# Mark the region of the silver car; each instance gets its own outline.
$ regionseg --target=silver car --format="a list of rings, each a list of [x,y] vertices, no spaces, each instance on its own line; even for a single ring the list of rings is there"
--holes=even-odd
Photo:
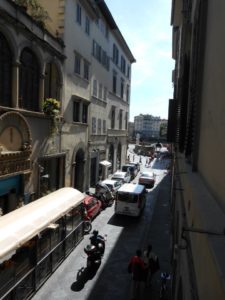
[[[106,185],[107,185],[110,189],[114,196],[116,195],[116,193],[121,186],[122,184],[122,182],[120,181],[108,179],[105,180],[101,182]]]
[[[122,183],[129,183],[131,180],[131,174],[128,172],[116,171],[118,172],[116,172],[112,175],[111,180],[122,181]]]

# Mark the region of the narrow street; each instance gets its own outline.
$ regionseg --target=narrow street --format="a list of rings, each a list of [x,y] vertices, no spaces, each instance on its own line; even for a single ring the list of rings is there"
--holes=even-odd
[[[83,250],[85,245],[89,243],[89,239],[90,235],[86,235],[84,239],[62,264],[42,287],[32,299],[34,300],[47,299],[72,299],[83,300],[102,299],[109,300],[113,299],[122,300],[130,299],[131,278],[127,271],[128,261],[138,248],[144,249],[150,242],[153,246],[153,251],[159,256],[161,269],[170,272],[169,258],[170,234],[169,198],[170,192],[170,176],[165,169],[168,164],[168,160],[160,161],[153,160],[152,168],[156,175],[156,186],[148,191],[146,207],[143,214],[140,218],[134,218],[122,216],[115,216],[113,206],[103,211],[93,222],[93,229],[97,229],[101,235],[106,235],[107,237],[105,253],[100,267],[94,277],[90,278],[86,271],[86,255]],[[145,289],[140,299],[149,299],[150,294],[154,300],[159,298],[159,278],[160,272],[158,272],[153,280],[151,288]],[[145,158],[142,157],[141,171],[145,170]],[[131,146],[128,153],[133,155],[133,151]],[[139,161],[139,157],[135,154],[135,161]],[[137,182],[138,176],[133,181]]]

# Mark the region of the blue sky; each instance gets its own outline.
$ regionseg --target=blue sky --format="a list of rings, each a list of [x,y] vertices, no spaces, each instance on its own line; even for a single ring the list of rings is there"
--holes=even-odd
[[[105,0],[110,11],[137,62],[132,65],[131,97],[130,114],[130,121],[133,121],[134,116],[141,114],[149,114],[163,118],[168,119],[168,100],[173,97],[172,75],[172,71],[174,67],[174,62],[172,59],[172,29],[170,25],[171,7],[172,0],[142,0],[140,3],[134,0]]]

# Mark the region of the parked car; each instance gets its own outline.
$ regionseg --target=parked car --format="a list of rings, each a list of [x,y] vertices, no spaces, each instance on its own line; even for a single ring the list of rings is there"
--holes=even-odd
[[[106,185],[107,185],[110,189],[114,196],[116,195],[116,193],[121,186],[122,184],[122,182],[120,181],[108,179],[105,180],[101,182]]]
[[[155,174],[152,172],[142,172],[139,178],[139,184],[145,185],[146,187],[150,187],[150,188],[154,187],[155,183]]]
[[[136,176],[138,172],[136,166],[133,164],[129,164],[131,163],[127,164],[126,164],[122,166],[121,170],[124,172],[130,172],[131,178],[132,179],[134,179]]]
[[[129,183],[131,181],[131,177],[130,172],[126,172],[118,171],[116,172],[112,175],[111,180],[121,181],[123,183]]]
[[[102,205],[101,201],[94,197],[89,195],[86,195],[83,201],[84,207],[87,213],[87,217],[91,219],[91,220],[99,214],[101,210],[102,206]]]

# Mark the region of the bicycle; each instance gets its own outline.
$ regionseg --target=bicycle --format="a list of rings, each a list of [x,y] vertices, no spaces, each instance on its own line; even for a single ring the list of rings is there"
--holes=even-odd
[[[161,276],[160,274],[161,279],[160,292],[160,299],[165,299],[165,297],[167,290],[167,281],[171,279],[171,277],[169,273],[165,272],[161,272]]]

